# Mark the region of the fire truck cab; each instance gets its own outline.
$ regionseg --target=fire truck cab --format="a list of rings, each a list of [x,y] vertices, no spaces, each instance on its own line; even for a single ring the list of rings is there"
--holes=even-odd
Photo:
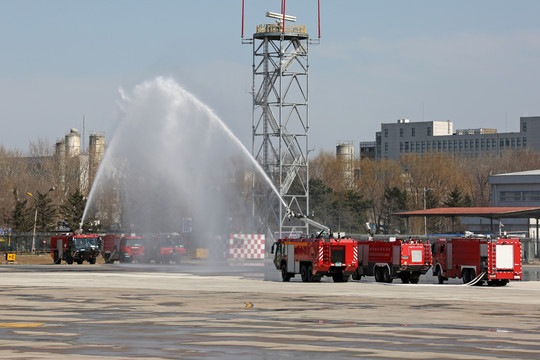
[[[181,259],[186,256],[187,252],[184,239],[179,233],[170,233],[166,234],[145,235],[146,241],[145,261],[149,262],[153,260],[155,263],[166,264],[173,262],[177,264],[181,264]]]
[[[114,263],[114,261],[125,262],[132,262],[144,258],[145,254],[145,238],[138,236],[127,236],[116,234],[103,236],[103,255],[106,263]]]

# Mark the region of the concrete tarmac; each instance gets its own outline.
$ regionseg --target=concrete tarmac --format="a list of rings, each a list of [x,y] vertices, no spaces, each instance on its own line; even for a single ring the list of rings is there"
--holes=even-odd
[[[178,266],[64,265],[22,266],[0,266],[0,359],[56,359],[69,357],[78,359],[349,359],[540,359],[540,281],[511,282],[507,287],[471,287],[455,282],[438,286],[432,278],[420,284],[382,284],[368,280],[334,283],[327,279],[319,283],[303,283],[295,279],[289,283],[279,282],[279,272],[261,267],[207,266],[195,263]]]

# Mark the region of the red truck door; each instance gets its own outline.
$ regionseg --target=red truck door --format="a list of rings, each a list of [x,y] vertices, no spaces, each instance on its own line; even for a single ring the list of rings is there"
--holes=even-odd
[[[392,265],[397,266],[399,266],[401,262],[401,258],[400,254],[401,250],[401,243],[397,243],[399,244],[393,244],[391,248],[392,250]]]
[[[299,265],[295,268],[295,248],[294,244],[284,244],[284,253],[286,257],[287,263],[287,268],[289,272],[299,273],[300,269],[299,270]],[[300,264],[298,262],[296,264]]]
[[[62,238],[60,238],[56,240],[56,248],[58,252],[58,255],[61,259],[62,256],[63,248],[63,243]]]
[[[446,267],[445,271],[451,271],[453,266],[453,255],[452,257],[453,251],[453,246],[452,242],[447,242],[446,245]]]

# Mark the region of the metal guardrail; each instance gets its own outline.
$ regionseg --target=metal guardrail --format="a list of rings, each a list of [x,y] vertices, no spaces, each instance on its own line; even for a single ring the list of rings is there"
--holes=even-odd
[[[10,234],[0,237],[0,252],[11,252],[19,254],[27,253],[31,253],[33,234],[31,233],[21,233],[17,234]],[[50,237],[58,233],[45,232],[47,233],[36,233],[35,242],[36,253],[50,253]]]

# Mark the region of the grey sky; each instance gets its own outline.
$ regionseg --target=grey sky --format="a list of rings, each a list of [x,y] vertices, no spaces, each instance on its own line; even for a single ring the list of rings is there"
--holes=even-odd
[[[465,0],[441,1],[321,0],[322,44],[310,47],[310,142],[318,149],[333,150],[337,140],[363,141],[372,140],[381,123],[408,117],[411,121],[432,120],[452,120],[455,128],[495,127],[500,131],[518,131],[519,116],[540,114],[539,72],[540,54],[540,1]],[[130,90],[137,84],[160,75],[170,76],[212,108],[248,148],[251,140],[251,46],[241,44],[241,0],[164,1],[123,0],[63,1],[0,0],[0,144],[7,148],[28,149],[28,142],[43,138],[52,144],[72,127],[81,128],[84,114],[87,131],[105,132],[109,141],[118,124],[118,88]],[[298,23],[307,25],[311,37],[317,37],[317,0],[288,0],[286,12],[297,16]],[[281,2],[246,0],[245,35],[250,38],[257,24],[269,22],[264,16],[265,11],[279,12]]]

